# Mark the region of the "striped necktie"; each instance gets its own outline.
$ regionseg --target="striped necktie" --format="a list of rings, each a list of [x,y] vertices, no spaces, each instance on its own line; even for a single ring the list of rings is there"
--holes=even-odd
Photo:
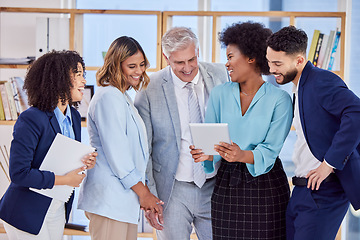
[[[202,121],[201,113],[200,108],[196,94],[194,89],[194,85],[192,82],[188,82],[185,87],[188,89],[188,101],[189,119],[190,123],[201,123]],[[193,169],[194,183],[200,188],[202,187],[206,180],[206,178],[204,170],[201,162],[197,163],[193,162]]]

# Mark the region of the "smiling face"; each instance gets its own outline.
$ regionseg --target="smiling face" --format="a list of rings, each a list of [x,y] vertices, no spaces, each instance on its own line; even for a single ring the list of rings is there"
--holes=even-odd
[[[292,81],[297,82],[300,76],[299,75],[298,65],[304,60],[298,58],[302,56],[289,55],[282,51],[275,51],[269,47],[267,49],[267,57],[270,70],[270,73],[274,75],[278,84],[283,84],[281,85],[288,83]]]
[[[232,82],[236,82],[240,83],[246,80],[247,80],[247,76],[249,72],[249,71],[253,71],[250,66],[249,61],[253,61],[252,60],[248,58],[248,57],[242,54],[238,47],[234,44],[229,44],[226,49],[227,60],[228,60],[226,64],[225,65],[227,68],[230,77]]]
[[[185,82],[191,82],[197,74],[199,70],[198,61],[198,49],[196,49],[195,44],[192,43],[186,48],[182,50],[178,50],[171,53],[167,59],[166,55],[165,58],[167,62],[170,66],[175,75],[181,80]]]
[[[81,63],[78,63],[77,67],[77,71],[78,72],[74,73],[71,72],[73,86],[70,91],[72,100],[74,102],[78,102],[82,100],[83,96],[83,92],[86,82],[85,78],[84,77],[84,71],[82,66]]]
[[[125,77],[126,89],[137,86],[140,83],[142,74],[145,72],[146,68],[146,64],[145,59],[143,55],[139,50],[135,54],[129,57],[124,61],[121,64],[121,68],[123,73]]]

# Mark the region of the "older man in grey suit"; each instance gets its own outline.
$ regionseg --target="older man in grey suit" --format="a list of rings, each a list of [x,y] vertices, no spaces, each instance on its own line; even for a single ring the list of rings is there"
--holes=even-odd
[[[157,235],[159,240],[180,240],[189,239],[193,225],[199,239],[212,239],[211,218],[211,196],[215,182],[214,175],[206,176],[201,165],[193,161],[189,147],[192,143],[189,126],[189,122],[194,122],[194,114],[198,115],[197,122],[203,122],[207,101],[211,90],[214,86],[228,81],[228,75],[225,66],[221,64],[198,62],[199,49],[197,36],[189,29],[182,27],[175,27],[166,32],[162,39],[162,47],[165,58],[169,66],[150,76],[151,81],[146,90],[138,93],[135,100],[135,104],[146,125],[149,143],[150,157],[147,174],[149,180],[148,185],[151,191],[164,201],[164,216],[159,216],[155,213],[147,212],[146,216],[151,225],[157,229]]]

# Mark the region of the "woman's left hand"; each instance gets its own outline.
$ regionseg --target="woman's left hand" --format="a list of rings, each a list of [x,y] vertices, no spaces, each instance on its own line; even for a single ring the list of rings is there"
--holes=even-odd
[[[96,158],[98,154],[97,152],[93,152],[83,157],[82,162],[86,165],[87,169],[91,169],[94,168],[96,162]]]
[[[245,151],[241,150],[239,146],[231,141],[231,144],[226,143],[224,142],[220,142],[219,145],[215,145],[214,149],[219,153],[222,158],[229,162],[241,162],[241,159],[244,157]]]

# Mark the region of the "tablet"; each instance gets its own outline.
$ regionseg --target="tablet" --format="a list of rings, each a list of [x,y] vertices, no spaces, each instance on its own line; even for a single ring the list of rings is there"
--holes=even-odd
[[[206,155],[219,155],[219,153],[214,150],[214,145],[220,142],[225,142],[230,143],[230,139],[228,127],[228,123],[190,123],[190,129],[194,145],[196,149],[202,149]]]

